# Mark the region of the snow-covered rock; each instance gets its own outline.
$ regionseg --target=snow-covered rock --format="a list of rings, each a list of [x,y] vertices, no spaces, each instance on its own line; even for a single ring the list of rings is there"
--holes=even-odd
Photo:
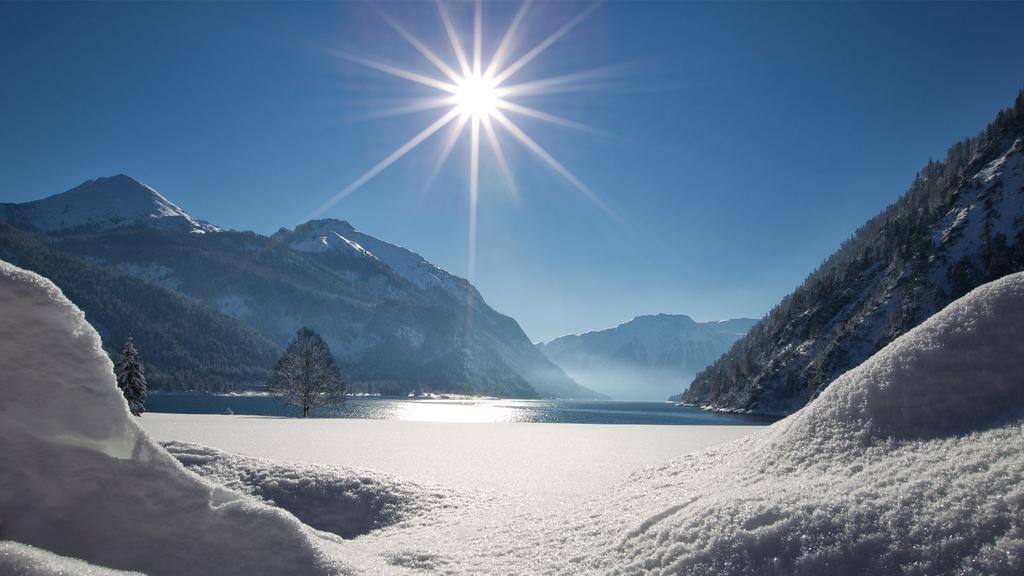
[[[658,314],[638,317],[612,328],[556,338],[550,342],[538,344],[538,348],[577,382],[617,399],[638,400],[663,400],[687,386],[694,376],[728,350],[757,320],[739,319],[699,323],[685,315]]]
[[[68,191],[36,201],[18,204],[0,204],[0,220],[45,233],[75,230],[101,231],[130,226],[138,226],[187,231],[196,233],[217,232],[219,228],[203,221],[195,220],[152,188],[124,174],[90,180]]]
[[[0,261],[0,368],[3,399],[0,404],[0,534],[3,538],[105,567],[136,570],[151,574],[321,574],[340,571],[342,566],[325,561],[317,551],[314,534],[290,514],[225,489],[187,472],[178,462],[140,430],[116,386],[110,362],[95,331],[55,285],[44,278]]]

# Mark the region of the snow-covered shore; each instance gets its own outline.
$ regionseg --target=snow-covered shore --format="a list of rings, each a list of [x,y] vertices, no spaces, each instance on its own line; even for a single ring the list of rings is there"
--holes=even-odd
[[[789,418],[733,441],[686,453],[685,442],[651,435],[648,450],[675,448],[677,458],[620,476],[639,462],[624,462],[614,433],[635,444],[644,427],[626,433],[574,425],[455,426],[389,422],[331,423],[217,416],[145,416],[146,432],[128,412],[94,329],[53,284],[33,274],[0,262],[0,367],[4,376],[0,424],[0,573],[109,573],[98,567],[162,574],[650,574],[724,575],[799,574],[1019,575],[1024,566],[1024,272],[976,289],[835,381],[816,400]],[[237,455],[193,444],[159,445],[153,437],[209,441],[250,455]],[[593,439],[568,439],[577,431],[595,430]],[[361,470],[350,465],[375,465],[392,473]],[[663,427],[660,433],[685,433],[689,427]],[[554,497],[536,497],[546,487]]]

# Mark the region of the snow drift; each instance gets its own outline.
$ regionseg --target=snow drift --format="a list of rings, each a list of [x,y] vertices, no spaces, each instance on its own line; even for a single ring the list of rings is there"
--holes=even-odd
[[[188,472],[138,428],[115,384],[110,361],[102,349],[99,337],[76,307],[47,279],[0,261],[0,362],[3,386],[0,409],[0,537],[105,567],[138,570],[151,574],[318,574],[342,571],[343,567],[326,560],[315,545],[315,535],[289,514],[209,483]]]
[[[234,454],[195,444],[169,442],[163,446],[188,469],[218,484],[286,510],[311,527],[350,538],[423,514],[439,507],[455,506],[449,500],[454,495],[438,490],[429,490],[411,482],[396,481],[386,474],[343,466],[277,462]]]
[[[595,534],[598,542],[586,546],[598,552],[577,558],[570,568],[625,574],[1019,574],[1024,573],[1024,272],[977,288],[836,380],[819,398],[791,417],[752,437],[638,473],[615,495],[596,504],[592,519],[576,530]]]

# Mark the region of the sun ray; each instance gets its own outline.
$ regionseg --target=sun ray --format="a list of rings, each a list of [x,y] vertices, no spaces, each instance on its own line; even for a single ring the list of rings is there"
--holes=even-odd
[[[496,70],[503,64],[508,52],[509,51],[518,31],[519,26],[525,15],[532,1],[533,0],[525,0],[520,7],[506,31],[483,75],[485,77],[492,77]]]
[[[398,67],[353,55],[343,52],[334,51],[333,53],[337,56],[358,64],[407,80],[454,94],[458,91],[458,87],[454,84],[446,82],[430,77],[412,72]]]
[[[454,124],[452,124],[442,146],[440,153],[431,171],[425,180],[421,190],[421,194],[429,188],[437,177],[446,162],[463,131],[465,126],[469,119],[466,115],[460,115]]]
[[[561,126],[597,134],[602,134],[599,130],[581,123],[570,120],[529,107],[505,100],[497,99],[495,103],[496,107]]]
[[[374,4],[371,4],[376,13],[393,29],[399,34],[422,55],[453,82],[457,82],[461,78],[450,66],[391,17]]]
[[[448,13],[441,0],[435,0],[435,4],[447,34],[453,50],[459,63],[463,76],[468,76],[471,72],[469,64],[460,40]]]
[[[497,75],[494,79],[495,84],[499,85],[510,77],[570,31],[577,25],[596,10],[601,5],[598,3],[593,3],[579,14],[569,21],[524,55],[510,65]]]
[[[364,120],[389,118],[418,112],[441,108],[454,105],[454,101],[452,96],[444,96],[435,98],[421,99],[415,102],[408,104],[371,112],[358,118]]]
[[[586,87],[575,83],[608,76],[614,67],[603,67],[526,82],[516,84],[502,85],[495,89],[498,97],[504,97],[516,95],[532,95],[571,90],[576,90]]]
[[[472,70],[474,77],[481,78],[482,58],[482,4],[481,0],[475,0],[474,5],[474,22],[473,45],[473,66]]]
[[[618,216],[609,208],[605,202],[592,191],[570,171],[558,161],[506,116],[501,111],[496,111],[492,116],[518,140],[532,152],[547,164],[600,209],[613,218],[618,220]]]
[[[472,119],[471,131],[470,162],[470,199],[468,260],[468,279],[471,283],[475,278],[477,228],[479,180],[479,151],[480,117],[476,114]]]
[[[454,109],[448,112],[394,151],[383,160],[355,180],[318,207],[306,220],[316,218],[335,204],[355,191],[378,174],[446,125],[453,119],[458,116],[458,111]]]
[[[519,195],[518,188],[506,158],[502,147],[492,124],[490,116],[483,116],[482,121],[483,127],[489,143],[508,186],[511,194],[514,199],[519,200]]]

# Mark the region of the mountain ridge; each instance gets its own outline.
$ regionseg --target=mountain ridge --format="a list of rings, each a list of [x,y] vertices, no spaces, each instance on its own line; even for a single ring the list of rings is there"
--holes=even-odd
[[[154,189],[124,173],[111,176],[92,179],[64,192],[33,201],[22,203],[0,203],[0,219],[24,228],[43,233],[68,232],[88,230],[97,231],[136,225],[165,229],[177,229],[198,233],[217,232],[221,229],[201,220],[194,219]]]
[[[227,317],[241,324],[235,330],[252,329],[277,347],[287,343],[299,326],[309,326],[322,333],[357,390],[397,394],[419,391],[453,392],[514,397],[599,397],[596,393],[576,384],[534,347],[516,321],[493,310],[469,282],[439,268],[412,251],[359,232],[346,221],[331,219],[314,220],[267,236],[253,232],[225,230],[193,218],[151,188],[125,175],[94,179],[69,191],[32,202],[0,205],[0,220],[19,233],[0,237],[0,252],[16,263],[47,276],[62,277],[50,262],[63,261],[107,278],[127,276],[162,290],[146,292],[162,310],[175,298],[183,298],[204,311],[202,318]],[[119,327],[104,336],[120,341],[132,332],[100,304],[111,280],[92,284],[98,292],[82,296],[81,306],[97,325],[113,324]],[[151,381],[155,387],[192,388],[203,384],[159,376]],[[202,356],[186,340],[171,343],[182,359]],[[216,389],[228,389],[262,384],[253,380],[231,382],[228,376]],[[156,354],[156,374],[169,374],[160,366],[166,356]],[[74,293],[75,278],[64,277],[62,282]],[[47,252],[47,258],[29,258],[32,251]],[[272,365],[273,357],[259,363],[262,367]],[[136,339],[144,353],[147,341]],[[269,355],[264,347],[253,354]]]

